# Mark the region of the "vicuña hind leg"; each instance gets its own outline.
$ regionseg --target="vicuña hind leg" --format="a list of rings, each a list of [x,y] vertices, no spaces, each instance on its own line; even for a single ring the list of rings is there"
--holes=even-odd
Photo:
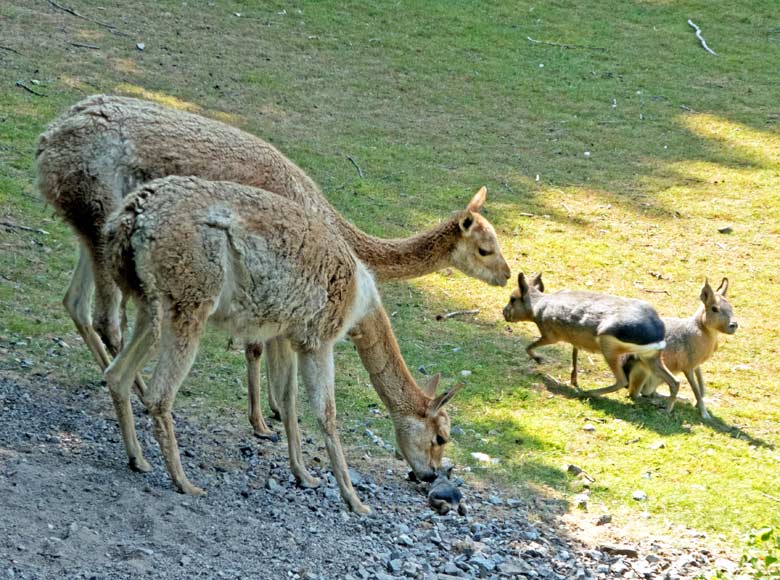
[[[129,396],[131,385],[135,376],[152,352],[156,338],[156,333],[153,327],[153,316],[147,304],[140,305],[136,323],[130,341],[125,345],[105,372],[105,376],[116,412],[130,468],[136,471],[147,472],[152,469],[150,464],[144,459],[140,444],[137,438],[133,414]]]
[[[183,493],[194,495],[202,495],[206,491],[191,484],[183,471],[172,416],[172,407],[178,389],[192,366],[204,328],[210,305],[200,305],[196,310],[182,313],[166,312],[160,342],[160,355],[147,391],[145,403],[153,420],[154,434],[160,445],[167,469],[177,490]]]
[[[274,382],[279,373],[274,372],[280,363],[276,363],[275,361],[282,346],[276,345],[280,341],[286,340],[278,337],[268,340],[265,344],[267,377],[268,385],[268,403],[273,417],[278,420],[282,419],[281,407],[282,409],[281,396],[283,385]],[[292,356],[297,357],[294,352]]]
[[[361,502],[353,488],[338,434],[336,422],[335,391],[335,377],[332,345],[328,345],[313,353],[300,353],[301,369],[302,377],[319,426],[323,433],[333,472],[338,484],[343,498],[352,511],[361,514],[371,514],[370,508]]]
[[[260,375],[260,360],[263,352],[263,348],[261,344],[250,344],[245,346],[245,355],[247,366],[247,378],[249,409],[249,419],[253,429],[254,435],[260,438],[269,439],[277,441],[278,437],[267,425],[263,417],[262,413]]]
[[[278,400],[281,400],[281,412],[288,443],[288,451],[291,469],[298,483],[303,487],[311,488],[319,486],[320,480],[310,474],[306,468],[303,458],[297,411],[297,365],[298,357],[292,349],[289,340],[278,338],[266,343],[267,355],[266,361],[268,369],[269,383],[269,390],[275,389]]]

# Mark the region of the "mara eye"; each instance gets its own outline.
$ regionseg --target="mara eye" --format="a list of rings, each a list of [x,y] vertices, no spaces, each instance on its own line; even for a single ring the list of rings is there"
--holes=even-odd
[[[479,255],[485,257],[490,255],[494,252],[481,248],[479,248],[478,253],[479,251]]]
[[[441,446],[445,445],[447,441],[442,436],[437,434],[436,437],[436,444],[440,446]]]
[[[510,299],[510,303],[515,303],[517,299],[517,297],[513,296],[511,296]]]
[[[719,307],[715,306],[713,306],[712,305],[711,310],[714,313],[718,313],[720,311]]]

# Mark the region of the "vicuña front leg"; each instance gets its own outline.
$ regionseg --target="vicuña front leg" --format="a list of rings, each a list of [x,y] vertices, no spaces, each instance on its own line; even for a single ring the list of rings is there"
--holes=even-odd
[[[116,412],[130,468],[136,471],[147,472],[153,468],[144,458],[135,428],[135,422],[129,397],[131,385],[135,376],[152,352],[156,337],[152,322],[152,314],[148,308],[142,307],[138,311],[137,320],[130,341],[125,345],[105,372],[105,378],[109,388]]]
[[[311,475],[306,468],[303,458],[300,433],[298,424],[297,401],[297,365],[298,357],[292,349],[289,340],[280,338],[266,343],[266,358],[269,380],[269,390],[274,390],[281,401],[281,413],[288,443],[288,453],[292,472],[301,487],[311,488],[318,487],[320,483],[319,479]]]
[[[262,344],[250,344],[245,346],[245,355],[247,364],[249,412],[249,419],[254,431],[254,435],[260,438],[269,439],[276,441],[278,437],[267,425],[263,417],[262,413],[260,377],[260,361],[263,350]]]
[[[334,384],[335,380],[332,345],[323,346],[318,352],[300,354],[302,376],[320,428],[324,434],[326,447],[330,460],[332,469],[340,489],[341,495],[352,511],[361,514],[371,514],[371,509],[360,501],[352,485],[337,430],[336,419],[335,392]]]
[[[208,313],[208,307],[204,304],[194,312],[179,314],[167,312],[160,342],[160,355],[147,391],[145,403],[153,421],[154,434],[161,448],[167,469],[177,490],[184,494],[201,495],[206,491],[190,483],[182,468],[172,415],[172,406],[179,387],[191,368]]]

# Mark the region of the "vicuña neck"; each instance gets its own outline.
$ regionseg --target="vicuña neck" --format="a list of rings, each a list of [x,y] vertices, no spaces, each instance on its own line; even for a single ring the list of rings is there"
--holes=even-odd
[[[446,266],[459,237],[459,226],[457,218],[453,217],[439,225],[412,237],[400,239],[383,239],[366,234],[337,213],[335,216],[340,232],[360,260],[366,264],[380,281],[418,277],[433,272]]]
[[[379,306],[363,318],[355,327],[350,334],[363,364],[369,374],[373,386],[392,416],[406,415],[416,412],[425,407],[427,401],[426,396],[416,384],[406,365],[384,309]]]

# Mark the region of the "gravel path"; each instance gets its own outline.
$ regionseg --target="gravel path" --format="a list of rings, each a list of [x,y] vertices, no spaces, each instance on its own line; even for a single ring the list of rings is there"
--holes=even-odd
[[[694,578],[709,556],[706,550],[690,554],[654,548],[645,554],[614,554],[579,543],[554,516],[543,524],[529,524],[540,513],[519,500],[463,485],[469,516],[437,516],[426,506],[424,486],[403,480],[404,464],[393,459],[350,459],[358,493],[375,511],[365,519],[345,512],[322,448],[311,442],[304,447],[308,464],[327,483],[317,490],[300,490],[292,483],[287,466],[286,445],[258,441],[250,437],[242,416],[215,425],[181,410],[177,418],[177,431],[186,469],[193,483],[207,487],[208,495],[199,499],[173,493],[146,416],[138,413],[139,437],[155,470],[145,475],[129,472],[107,393],[103,389],[75,392],[47,383],[28,383],[0,376],[0,578],[251,578],[360,579],[481,577],[486,578]]]

